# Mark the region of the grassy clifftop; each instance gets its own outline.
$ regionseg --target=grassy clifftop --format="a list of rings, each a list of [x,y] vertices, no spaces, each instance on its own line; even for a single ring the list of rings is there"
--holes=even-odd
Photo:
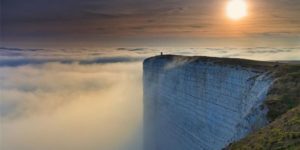
[[[235,150],[299,150],[300,148],[300,106],[297,107],[292,109],[274,121],[266,127],[248,136],[244,139],[235,143],[231,144],[228,148],[228,149]]]
[[[273,85],[268,94],[268,96],[266,102],[267,107],[268,105],[269,111],[268,116],[271,122],[272,121],[273,121],[278,117],[285,113],[292,108],[297,107],[300,103],[300,65],[282,65],[277,68],[274,72],[274,76],[276,80]]]
[[[280,64],[272,71],[275,79],[276,79],[273,85],[268,94],[265,104],[269,109],[268,116],[270,123],[267,127],[263,128],[241,140],[230,145],[229,145],[227,149],[238,150],[283,150],[287,149],[292,150],[300,150],[300,85],[300,65],[294,64]]]

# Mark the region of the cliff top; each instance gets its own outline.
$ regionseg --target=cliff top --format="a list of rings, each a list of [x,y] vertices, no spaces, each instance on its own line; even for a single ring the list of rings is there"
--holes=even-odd
[[[257,70],[267,70],[275,68],[281,65],[286,65],[287,63],[280,62],[260,61],[244,59],[234,58],[220,58],[216,57],[198,56],[189,56],[171,55],[159,55],[161,56],[156,56],[148,58],[144,60],[144,64],[146,64],[149,62],[156,60],[162,60],[174,62],[183,62],[190,63],[205,62],[222,65],[227,66],[227,65],[236,67],[237,66],[243,67],[246,68],[251,68]]]

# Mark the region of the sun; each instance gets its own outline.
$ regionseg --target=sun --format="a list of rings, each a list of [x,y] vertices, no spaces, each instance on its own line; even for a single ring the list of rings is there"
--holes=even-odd
[[[226,10],[227,15],[230,19],[234,20],[238,20],[246,16],[247,16],[247,4],[245,0],[230,0],[227,5]]]

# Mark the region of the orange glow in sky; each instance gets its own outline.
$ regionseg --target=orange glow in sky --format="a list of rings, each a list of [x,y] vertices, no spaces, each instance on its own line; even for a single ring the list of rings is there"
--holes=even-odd
[[[230,0],[227,5],[226,12],[228,17],[233,20],[238,20],[246,16],[247,16],[247,4],[245,0]]]

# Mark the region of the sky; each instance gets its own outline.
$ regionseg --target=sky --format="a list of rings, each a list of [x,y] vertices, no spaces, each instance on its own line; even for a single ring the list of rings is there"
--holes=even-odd
[[[300,0],[246,0],[248,9],[248,15],[243,19],[236,21],[230,20],[226,15],[226,5],[229,0],[129,0],[27,0],[26,2],[21,0],[1,0],[2,45],[9,46],[63,46],[67,47],[82,46],[112,47],[117,46],[143,46],[147,47],[152,46],[176,47],[187,46],[272,46],[280,47],[285,46],[299,46],[300,34]]]

